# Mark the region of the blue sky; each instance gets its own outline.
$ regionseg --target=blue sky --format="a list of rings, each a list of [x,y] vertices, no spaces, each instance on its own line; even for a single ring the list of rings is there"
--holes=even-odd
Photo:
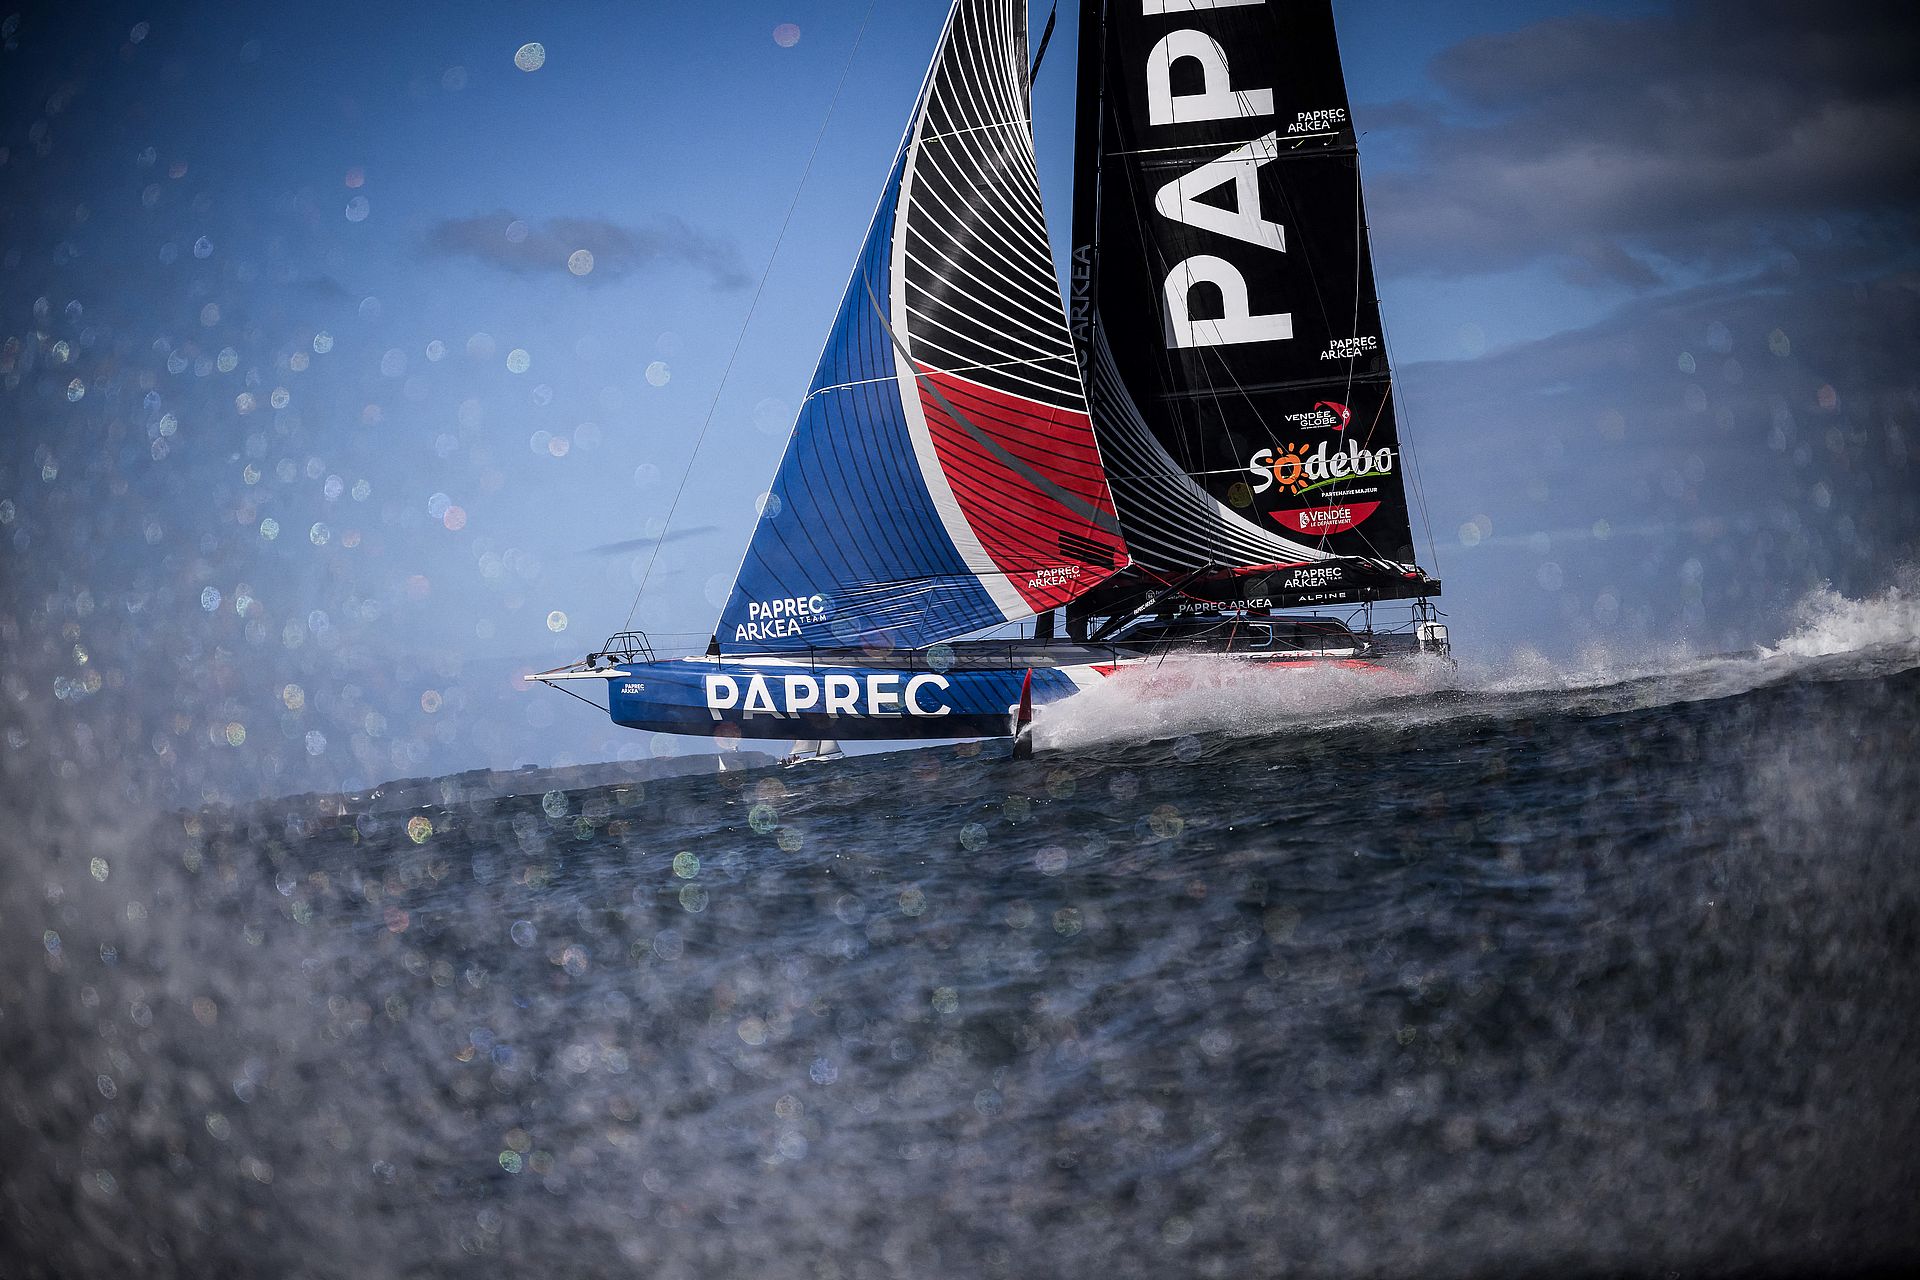
[[[273,7],[113,5],[0,13],[0,520],[0,612],[15,750],[121,765],[171,795],[289,792],[477,766],[606,758],[653,749],[553,693],[516,691],[516,672],[577,657],[622,623],[703,419],[714,419],[635,624],[704,637],[740,554],[942,19],[939,0],[877,3],[725,387],[719,380],[862,20],[859,6],[794,3]],[[1682,641],[1717,649],[1771,638],[1793,596],[1822,579],[1865,590],[1913,549],[1915,138],[1911,24],[1888,7],[1520,1],[1460,7],[1408,0],[1341,0],[1335,5],[1363,156],[1386,315],[1458,641],[1487,655]],[[1066,4],[1035,100],[1043,183],[1056,230],[1070,207],[1074,10]],[[537,40],[545,62],[522,71],[515,51]]]

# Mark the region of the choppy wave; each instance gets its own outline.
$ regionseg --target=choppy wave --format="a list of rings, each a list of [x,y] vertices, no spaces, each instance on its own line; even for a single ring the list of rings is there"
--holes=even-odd
[[[1423,658],[1391,671],[1324,663],[1289,667],[1174,656],[1145,668],[1124,669],[1104,683],[1046,711],[1038,721],[1036,742],[1042,749],[1067,750],[1121,742],[1216,734],[1231,736],[1308,734],[1364,723],[1426,724],[1450,718],[1536,712],[1552,706],[1571,713],[1616,710],[1732,696],[1786,679],[1895,672],[1920,664],[1920,571],[1906,570],[1896,584],[1873,596],[1853,600],[1823,586],[1804,597],[1791,612],[1795,625],[1774,644],[1743,654],[1702,655],[1683,643],[1669,643],[1632,649],[1592,645],[1571,662],[1557,662],[1525,648],[1497,662],[1466,655],[1457,665]]]
[[[1774,646],[1761,649],[1763,656],[1814,658],[1840,654],[1883,651],[1893,656],[1912,653],[1920,644],[1920,566],[1908,566],[1900,572],[1895,583],[1877,595],[1855,601],[1823,586],[1801,600],[1794,611],[1798,626]]]
[[[1093,690],[1044,726],[1061,751],[1019,764],[995,744],[540,796],[449,794],[415,811],[320,814],[292,801],[130,820],[97,791],[42,788],[12,829],[0,906],[0,1275],[366,1276],[506,1273],[804,1277],[1484,1274],[1825,1271],[1920,1257],[1910,1191],[1920,1180],[1920,1105],[1910,1087],[1920,989],[1920,862],[1898,855],[1920,822],[1911,593],[1866,600],[1814,595],[1782,641],[1759,653],[1421,667],[1384,690],[1372,673],[1337,669],[1278,684],[1207,662]]]

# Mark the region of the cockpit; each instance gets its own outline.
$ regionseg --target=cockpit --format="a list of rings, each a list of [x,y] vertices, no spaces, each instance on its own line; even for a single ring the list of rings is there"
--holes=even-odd
[[[1109,639],[1114,645],[1176,651],[1258,654],[1296,654],[1322,656],[1355,656],[1367,646],[1342,622],[1327,618],[1292,619],[1189,617],[1185,618],[1145,618],[1127,624]]]

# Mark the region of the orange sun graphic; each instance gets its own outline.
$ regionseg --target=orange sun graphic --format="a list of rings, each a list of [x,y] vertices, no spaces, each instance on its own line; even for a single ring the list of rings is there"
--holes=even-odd
[[[1305,479],[1304,460],[1310,449],[1304,444],[1287,445],[1283,450],[1277,453],[1271,465],[1271,471],[1276,487],[1291,492],[1298,488]]]

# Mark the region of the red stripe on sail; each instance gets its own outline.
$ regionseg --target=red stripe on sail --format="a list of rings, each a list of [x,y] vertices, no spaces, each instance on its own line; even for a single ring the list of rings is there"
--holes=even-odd
[[[1088,415],[996,391],[922,366],[921,400],[932,441],[957,503],[978,541],[1030,609],[1038,613],[1066,604],[1130,562],[1119,533],[1096,524],[996,455],[995,448],[1117,526],[1114,508]],[[974,430],[991,442],[992,449],[975,437]],[[972,429],[954,420],[954,414],[963,416]]]

